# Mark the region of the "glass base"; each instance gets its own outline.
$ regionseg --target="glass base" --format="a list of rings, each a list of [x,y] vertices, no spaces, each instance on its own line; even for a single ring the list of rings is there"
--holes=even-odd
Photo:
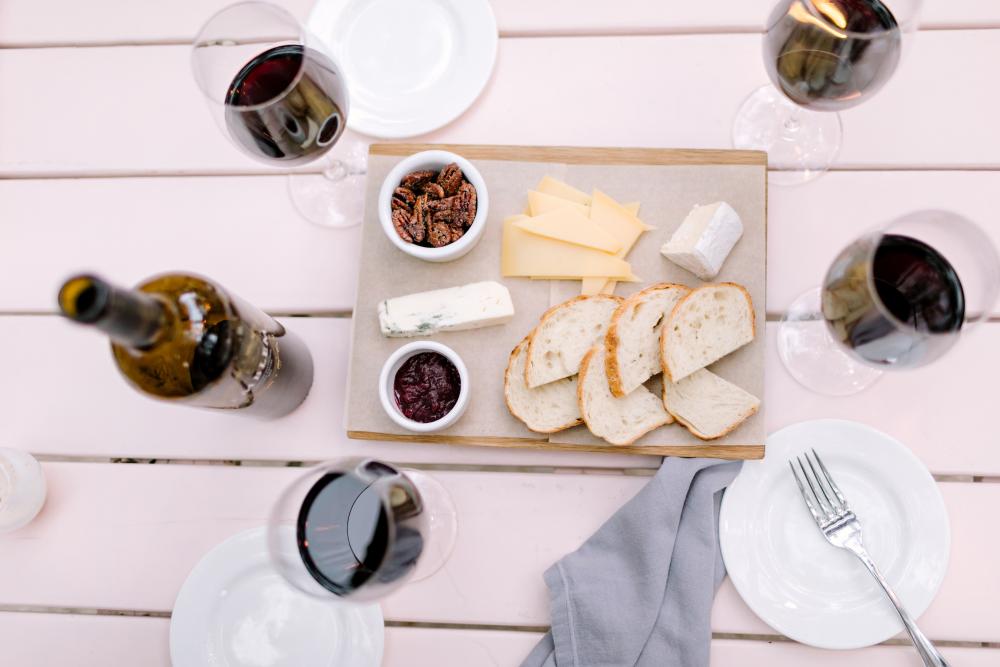
[[[842,128],[839,114],[832,112],[817,112],[796,105],[772,85],[766,85],[753,92],[741,106],[735,119],[732,132],[733,146],[738,149],[766,151],[768,155],[769,183],[780,185],[799,185],[815,179],[827,171],[838,155],[842,139]]]
[[[403,472],[415,485],[425,505],[428,516],[428,532],[423,550],[414,571],[408,579],[409,583],[416,582],[429,578],[441,569],[451,554],[456,541],[458,527],[456,507],[447,489],[432,476],[422,472],[408,469]]]
[[[289,193],[294,206],[299,214],[311,223],[330,228],[349,228],[361,223],[364,210],[364,174],[348,174],[345,169],[336,165],[320,174],[289,174],[288,179]]]
[[[811,391],[828,396],[847,396],[861,392],[870,386],[882,376],[883,372],[854,359],[830,334],[826,322],[821,314],[821,294],[818,288],[802,294],[790,306],[779,326],[777,342],[780,357],[785,367],[795,380]]]

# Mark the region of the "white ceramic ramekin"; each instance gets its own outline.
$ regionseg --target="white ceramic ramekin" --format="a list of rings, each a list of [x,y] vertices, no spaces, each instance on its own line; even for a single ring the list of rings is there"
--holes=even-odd
[[[468,404],[470,394],[469,375],[466,367],[460,356],[448,346],[432,341],[415,341],[402,346],[389,356],[382,368],[379,379],[379,396],[383,409],[393,422],[401,427],[414,432],[425,433],[441,430],[455,423],[463,414]],[[403,415],[396,402],[394,392],[394,382],[396,374],[405,361],[414,356],[424,352],[436,352],[448,359],[456,368],[459,374],[460,382],[459,395],[455,405],[444,417],[432,422],[418,422],[410,419]]]

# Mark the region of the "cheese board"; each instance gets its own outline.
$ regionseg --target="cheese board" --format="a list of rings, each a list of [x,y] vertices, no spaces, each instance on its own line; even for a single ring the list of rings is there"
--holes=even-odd
[[[391,144],[373,144],[370,149],[359,280],[353,323],[345,425],[350,438],[539,449],[747,459],[763,457],[764,436],[764,341],[766,238],[766,154],[753,151]],[[633,312],[672,289],[677,295],[657,301],[671,306],[647,325],[656,328],[656,370],[640,371],[627,388],[605,379],[608,315],[628,299]],[[750,329],[738,336],[726,329],[721,350],[672,349],[679,373],[664,382],[660,369],[661,328],[674,327],[673,303],[706,301],[714,308],[736,293],[738,326]],[[417,357],[382,367],[406,342],[430,341],[462,365],[462,414],[439,430],[408,422],[392,409],[410,414],[402,401],[416,389],[401,380],[435,378],[444,382],[454,368],[434,367],[433,351],[416,349]],[[586,314],[597,323],[593,340],[556,329],[556,343],[538,341],[530,360],[540,359],[548,343],[569,365],[531,383],[531,372],[522,372],[530,338],[544,316],[575,322],[572,315],[587,308],[602,315]],[[561,400],[567,422],[547,434],[510,400],[516,390],[523,405]],[[627,437],[617,439],[597,422],[629,417],[633,402],[647,412]],[[709,413],[722,404],[742,411],[731,423],[716,427],[720,414],[702,415],[706,400],[692,401],[691,393],[712,390]],[[706,340],[715,324],[699,315],[683,319],[694,340]],[[463,180],[450,181],[449,153],[462,164]],[[586,392],[577,383],[582,361],[589,370]],[[464,245],[456,260],[445,254],[450,246]],[[443,384],[431,393],[447,397],[449,388]],[[624,359],[630,370],[638,359]],[[396,233],[415,248],[401,245]]]

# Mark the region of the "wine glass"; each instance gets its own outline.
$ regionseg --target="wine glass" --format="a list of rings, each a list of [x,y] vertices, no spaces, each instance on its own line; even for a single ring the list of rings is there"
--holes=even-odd
[[[794,301],[782,321],[778,336],[779,354],[786,368],[798,382],[818,393],[843,396],[860,392],[880,377],[883,370],[917,368],[938,359],[977,324],[989,318],[1000,291],[1000,254],[984,230],[962,216],[938,209],[912,212],[858,238],[839,253],[827,272],[822,289],[811,290]]]
[[[255,159],[289,169],[324,157],[343,136],[349,109],[348,91],[342,71],[314,37],[286,10],[268,2],[251,1],[230,5],[210,17],[194,39],[190,58],[195,80],[206,98],[212,115],[237,147]],[[364,173],[364,146],[358,140],[349,143],[347,160],[325,159],[322,174],[290,173],[289,192],[297,211],[311,222],[331,227],[345,227],[360,223],[362,199],[361,177]]]
[[[407,582],[420,580],[432,575],[444,564],[454,544],[457,528],[455,508],[446,489],[432,477],[417,471],[400,469],[381,461],[354,458],[323,464],[308,471],[285,490],[273,508],[268,527],[268,544],[273,563],[288,582],[303,591],[316,596],[334,596],[354,602],[369,602],[383,597]]]
[[[838,111],[858,105],[878,91],[893,75],[899,62],[904,43],[915,30],[923,0],[781,0],[768,18],[763,44],[764,64],[773,85],[765,85],[752,93],[738,111],[733,128],[733,144],[735,148],[767,151],[771,183],[790,185],[807,182],[824,173],[836,159],[842,141],[842,125]]]

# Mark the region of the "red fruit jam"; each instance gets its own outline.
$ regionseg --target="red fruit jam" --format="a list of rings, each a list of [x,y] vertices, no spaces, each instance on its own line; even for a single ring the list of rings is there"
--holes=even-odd
[[[423,352],[408,358],[397,371],[394,380],[394,395],[396,403],[403,415],[414,421],[425,423],[437,421],[449,413],[457,402],[461,388],[460,374],[454,364],[444,356],[436,352]]]

